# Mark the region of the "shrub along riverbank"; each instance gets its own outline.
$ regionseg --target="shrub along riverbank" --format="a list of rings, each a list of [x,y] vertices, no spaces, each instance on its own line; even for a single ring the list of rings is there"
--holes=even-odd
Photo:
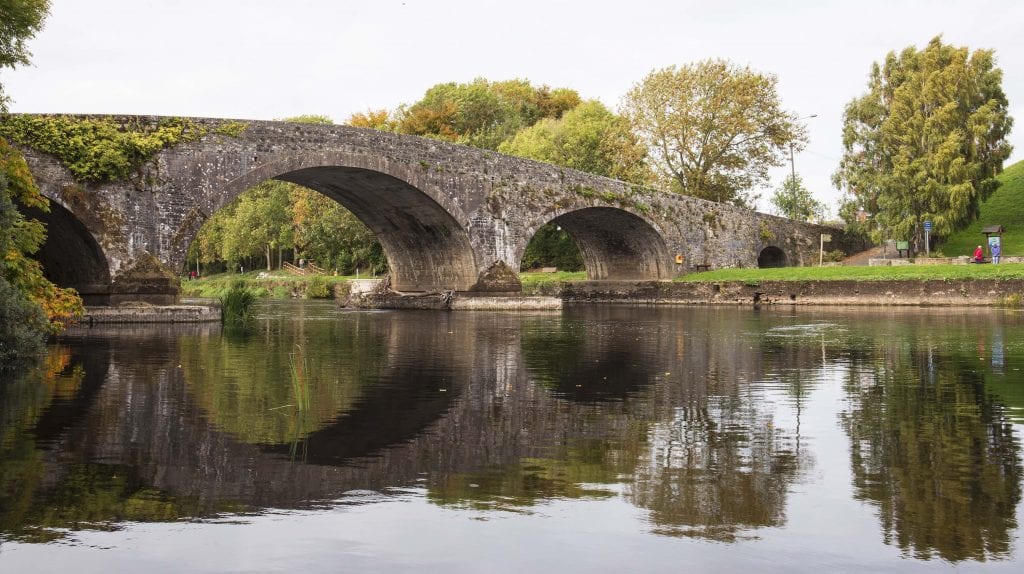
[[[294,298],[329,298],[333,296],[335,285],[345,283],[355,276],[297,276],[282,272],[272,272],[260,271],[241,274],[232,273],[217,274],[195,280],[183,280],[181,284],[181,295],[185,297],[224,298],[236,281],[241,281],[244,288],[250,291],[255,297],[283,299]]]

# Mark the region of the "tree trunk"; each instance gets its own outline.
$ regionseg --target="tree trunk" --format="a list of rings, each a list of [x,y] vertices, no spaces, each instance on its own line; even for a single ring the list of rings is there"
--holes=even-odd
[[[272,256],[271,245],[268,243],[265,248],[266,260],[266,268],[267,272],[272,271]]]

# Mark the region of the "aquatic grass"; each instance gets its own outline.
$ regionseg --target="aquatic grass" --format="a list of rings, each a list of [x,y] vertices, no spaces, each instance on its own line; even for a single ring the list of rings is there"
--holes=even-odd
[[[308,367],[302,346],[295,344],[297,351],[289,354],[289,361],[291,380],[291,385],[296,409],[301,412],[306,412],[310,410],[310,396],[309,383],[307,377]]]
[[[230,326],[244,326],[251,318],[253,308],[256,298],[253,292],[246,287],[245,283],[241,281],[236,281],[231,287],[221,298],[222,316],[222,324]]]
[[[293,418],[294,432],[290,447],[290,459],[294,461],[301,456],[302,461],[306,461],[307,445],[303,437],[302,432],[311,408],[311,399],[310,382],[307,374],[309,370],[303,347],[296,343],[295,351],[289,354],[289,368],[292,393],[294,401]],[[300,454],[299,450],[299,444],[303,446]]]
[[[1020,293],[1013,293],[1008,295],[1000,296],[997,300],[997,306],[1012,309],[1017,309],[1021,307],[1022,303],[1022,298]]]

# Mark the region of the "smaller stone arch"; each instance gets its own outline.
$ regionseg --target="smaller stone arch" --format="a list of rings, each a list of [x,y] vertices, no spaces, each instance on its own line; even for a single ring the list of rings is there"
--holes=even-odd
[[[653,280],[670,278],[672,272],[669,250],[663,237],[648,221],[626,210],[612,207],[587,207],[562,214],[549,221],[565,229],[577,244],[590,280]],[[525,243],[518,251],[517,260],[521,259],[526,247]]]
[[[788,258],[783,250],[776,246],[770,245],[761,250],[758,257],[758,268],[779,268],[788,266]]]

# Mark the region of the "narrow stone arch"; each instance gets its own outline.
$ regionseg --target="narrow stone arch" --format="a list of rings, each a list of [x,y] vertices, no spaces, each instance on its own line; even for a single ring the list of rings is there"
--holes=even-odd
[[[390,267],[392,289],[402,292],[468,291],[477,283],[478,275],[474,252],[466,229],[453,214],[451,206],[439,204],[439,198],[410,183],[407,171],[400,166],[390,166],[396,174],[351,164],[368,164],[364,157],[341,154],[329,157],[311,153],[308,157],[290,157],[265,164],[210,192],[211,213],[257,183],[271,178],[298,184],[319,192],[344,206],[371,230],[382,244]],[[190,231],[190,240],[194,238],[203,222],[204,217],[197,220]]]
[[[45,224],[47,231],[46,240],[35,257],[41,263],[45,277],[58,286],[77,290],[87,304],[99,304],[106,303],[110,294],[111,276],[108,262],[103,249],[82,221],[57,201],[51,200],[48,212],[33,208],[18,207],[26,217],[37,220]]]
[[[770,245],[761,250],[758,256],[758,268],[779,268],[788,266],[788,259],[784,251],[778,247]]]
[[[653,225],[641,217],[623,209],[611,207],[588,207],[565,212],[536,226],[515,254],[517,263],[521,260],[527,244],[540,226],[550,222],[566,230],[577,244],[590,280],[654,280],[671,278],[672,271],[669,250],[663,237]]]

